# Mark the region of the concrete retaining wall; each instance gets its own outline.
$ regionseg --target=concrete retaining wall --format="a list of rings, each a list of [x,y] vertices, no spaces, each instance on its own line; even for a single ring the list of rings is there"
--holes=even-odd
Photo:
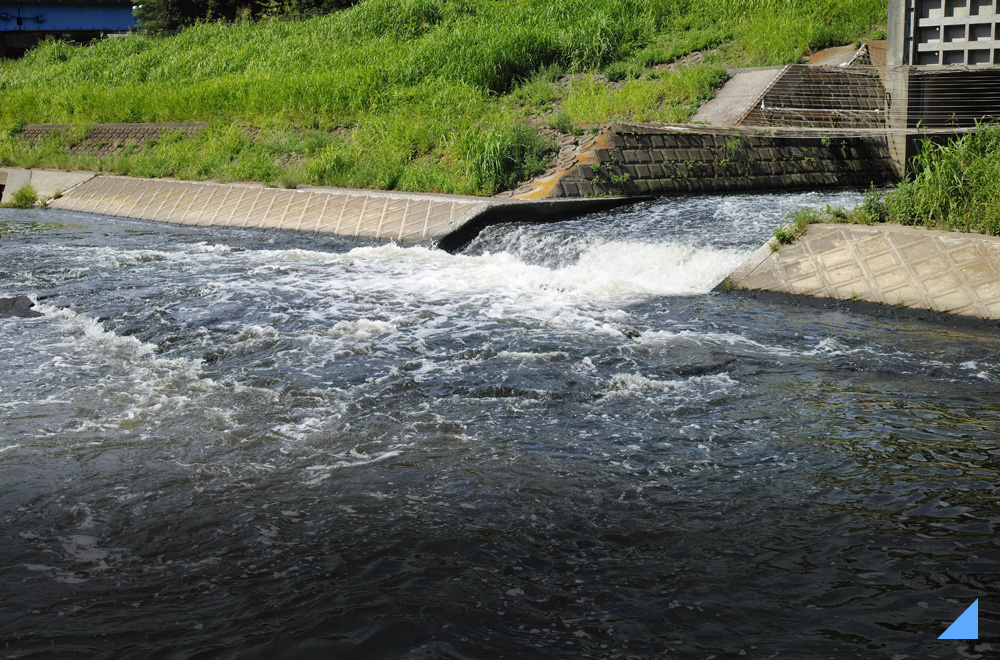
[[[75,139],[67,149],[68,153],[101,156],[121,154],[129,150],[141,150],[147,141],[159,139],[165,135],[179,133],[187,137],[194,136],[206,127],[205,123],[123,123],[121,124],[96,124],[87,129]],[[44,125],[28,124],[15,137],[24,141],[36,143],[58,133],[72,133],[77,129],[71,125]]]
[[[899,180],[884,137],[876,133],[848,136],[819,133],[808,135],[755,130],[719,129],[702,132],[688,126],[668,126],[613,124],[604,130],[589,150],[580,154],[572,167],[547,181],[539,181],[532,192],[523,196],[580,197],[600,195],[635,195],[777,190],[798,188],[867,187],[873,184],[880,186]]]
[[[95,175],[91,172],[69,172],[50,170],[0,169],[0,202],[4,203],[9,202],[14,194],[23,187],[30,185],[40,196],[50,197],[64,192],[88,180]]]

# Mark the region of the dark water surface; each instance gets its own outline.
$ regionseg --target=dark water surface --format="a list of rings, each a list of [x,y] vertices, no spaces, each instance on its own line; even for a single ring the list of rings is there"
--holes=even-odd
[[[797,204],[853,203],[854,194],[705,197],[647,203],[625,211],[547,226],[492,227],[460,255],[273,232],[195,229],[53,211],[0,211],[0,294],[37,297],[43,318],[0,321],[0,657],[465,658],[913,658],[998,657],[1000,606],[1000,340],[995,330],[956,330],[914,319],[879,318],[838,308],[800,307],[708,293]],[[936,641],[936,637],[978,597],[981,641]]]

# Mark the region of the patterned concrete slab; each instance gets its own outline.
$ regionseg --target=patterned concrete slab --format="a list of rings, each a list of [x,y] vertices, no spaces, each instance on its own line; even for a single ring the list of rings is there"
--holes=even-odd
[[[761,249],[723,283],[724,288],[773,291],[846,300],[858,300],[948,313],[984,319],[1000,319],[1000,238],[892,225],[873,226],[818,224],[809,226],[805,234],[793,243],[772,251],[771,244]]]
[[[494,222],[515,221],[535,222],[552,220],[629,203],[632,199],[543,200],[532,201],[431,194],[321,188],[287,190],[240,183],[228,184],[135,178],[118,176],[98,176],[85,181],[51,204],[54,208],[98,214],[192,225],[289,230],[328,233],[351,237],[391,241],[406,244],[433,242],[452,250],[469,239],[482,227]]]

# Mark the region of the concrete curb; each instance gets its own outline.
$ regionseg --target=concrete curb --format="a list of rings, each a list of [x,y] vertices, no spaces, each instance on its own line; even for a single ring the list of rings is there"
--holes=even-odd
[[[753,253],[736,269],[731,273],[718,285],[712,291],[729,291],[734,288],[738,288],[741,282],[745,280],[759,267],[769,258],[778,246],[778,242],[776,238],[771,238]]]

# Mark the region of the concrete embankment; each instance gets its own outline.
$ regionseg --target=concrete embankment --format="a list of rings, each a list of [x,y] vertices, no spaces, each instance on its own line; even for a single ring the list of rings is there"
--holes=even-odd
[[[892,225],[815,224],[790,245],[777,246],[773,241],[760,249],[721,284],[718,290],[762,291],[820,298],[876,303],[904,308],[935,311],[975,319],[1000,320],[1000,238]]]
[[[392,241],[403,244],[432,243],[446,249],[455,249],[474,237],[484,226],[499,222],[544,222],[632,203],[634,199],[599,198],[567,200],[547,200],[535,202],[447,195],[319,188],[289,190],[264,187],[258,184],[228,184],[89,175],[50,204],[53,208],[106,215],[201,226],[217,226],[288,230],[328,233],[356,238]]]

